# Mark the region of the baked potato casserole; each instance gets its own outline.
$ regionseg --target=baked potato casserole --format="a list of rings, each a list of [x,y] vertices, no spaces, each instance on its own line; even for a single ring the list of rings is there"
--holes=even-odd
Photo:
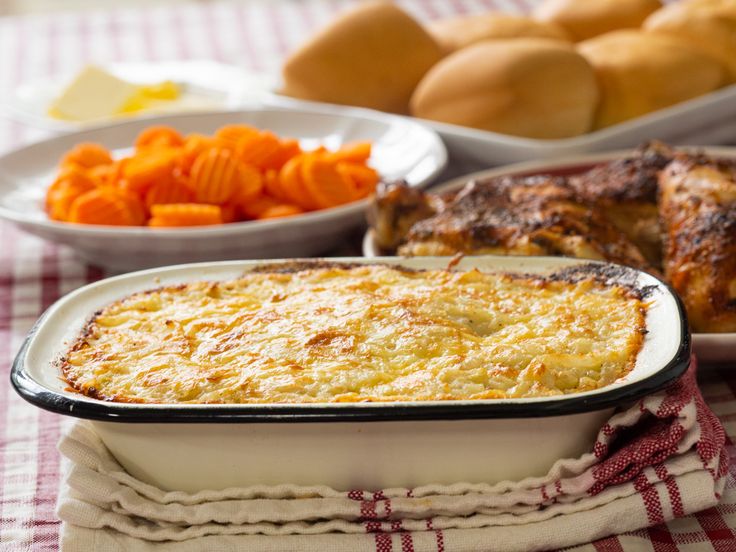
[[[265,265],[234,280],[168,286],[124,297],[97,312],[58,363],[70,388],[91,397],[112,401],[154,403],[314,403],[498,399],[551,396],[592,390],[611,384],[632,369],[646,333],[646,298],[612,270],[629,271],[598,265],[575,266],[546,276],[460,270],[416,270],[379,264],[359,265],[320,262]]]

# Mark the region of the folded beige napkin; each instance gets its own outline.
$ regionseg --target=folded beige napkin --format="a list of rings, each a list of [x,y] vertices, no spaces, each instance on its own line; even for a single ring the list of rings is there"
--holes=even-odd
[[[262,551],[279,550],[324,551],[474,551],[491,549],[509,551],[560,548],[655,524],[715,505],[724,486],[727,463],[722,426],[703,402],[695,383],[694,364],[685,376],[666,391],[647,397],[623,412],[617,413],[602,427],[593,450],[581,458],[558,461],[546,476],[493,485],[460,483],[448,486],[433,485],[419,488],[340,492],[326,487],[265,486],[195,493],[166,492],[132,478],[112,457],[87,422],[78,422],[61,440],[59,447],[65,457],[66,481],[59,500],[58,514],[63,521],[62,549],[66,551]]]

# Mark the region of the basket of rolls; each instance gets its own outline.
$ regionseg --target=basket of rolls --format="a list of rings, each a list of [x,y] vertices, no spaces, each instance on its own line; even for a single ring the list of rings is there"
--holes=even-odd
[[[452,154],[465,153],[488,162],[505,162],[631,146],[645,139],[657,138],[679,143],[713,143],[721,140],[730,116],[736,113],[736,0],[682,0],[664,5],[658,0],[544,0],[530,13],[521,15],[493,11],[422,22],[389,1],[365,1],[343,13],[290,54],[283,64],[280,94],[294,100],[358,106],[422,118],[442,134]]]

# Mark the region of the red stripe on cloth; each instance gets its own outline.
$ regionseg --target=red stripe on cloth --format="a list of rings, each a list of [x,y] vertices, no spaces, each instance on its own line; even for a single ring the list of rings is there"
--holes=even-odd
[[[716,552],[733,552],[736,548],[736,536],[733,531],[729,528],[717,507],[712,507],[695,514],[695,517],[705,532],[711,545]]]
[[[624,550],[617,536],[607,537],[607,538],[598,540],[591,543],[594,547],[597,552],[623,552]]]
[[[243,52],[246,56],[245,65],[249,68],[255,71],[260,72],[266,70],[260,56],[258,54],[252,39],[251,31],[248,27],[247,20],[247,10],[251,5],[233,5],[235,23],[239,32],[242,42],[244,48]]]
[[[377,518],[376,505],[376,501],[362,501],[360,509],[360,515],[362,519],[367,519],[371,520]]]
[[[385,533],[377,533],[374,535],[376,550],[376,552],[392,552],[393,548],[392,543],[392,535]]]
[[[141,10],[138,15],[140,21],[139,25],[141,30],[141,36],[143,43],[143,51],[144,59],[148,61],[159,61],[159,56],[155,45],[154,32],[151,27],[150,16],[150,12]]]
[[[273,31],[273,35],[275,42],[277,54],[284,55],[289,51],[289,44],[284,31],[282,24],[283,17],[280,12],[281,3],[264,3],[263,6],[270,26]]]
[[[444,552],[445,550],[444,538],[442,530],[435,530],[437,548],[437,552]]]
[[[111,10],[108,15],[108,19],[107,23],[108,33],[107,33],[111,49],[111,55],[112,61],[121,61],[123,58],[123,50],[120,39],[121,27],[120,16],[118,10]]]
[[[182,10],[179,8],[173,8],[169,13],[169,18],[168,18],[170,34],[173,38],[176,48],[176,54],[179,59],[192,59],[192,54],[190,46],[190,42],[185,35],[186,30]]]
[[[414,552],[414,547],[412,535],[408,531],[400,534],[401,540],[401,552]]]
[[[664,521],[662,507],[658,493],[654,486],[650,484],[644,474],[640,473],[634,481],[634,487],[640,494],[646,510],[650,524],[658,524]]]
[[[658,464],[655,468],[655,472],[660,479],[664,482],[668,493],[669,499],[673,513],[677,517],[681,517],[685,515],[680,491],[676,479],[670,476],[666,467],[664,464]]]
[[[363,501],[364,499],[364,492],[361,490],[352,490],[347,493],[347,497],[352,500],[359,501]]]
[[[204,23],[205,28],[212,53],[214,59],[221,62],[225,61],[225,57],[223,47],[217,29],[217,25],[214,19],[213,14],[214,5],[210,5],[200,4],[201,19]]]
[[[672,535],[665,525],[661,525],[659,526],[647,528],[647,536],[650,540],[653,548],[655,552],[678,552],[678,548],[674,540]]]

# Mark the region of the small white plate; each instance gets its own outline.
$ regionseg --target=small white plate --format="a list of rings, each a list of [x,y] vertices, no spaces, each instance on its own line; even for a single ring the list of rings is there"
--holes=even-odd
[[[138,84],[150,84],[168,80],[176,82],[182,89],[182,98],[168,106],[158,108],[158,114],[167,113],[221,109],[230,110],[256,104],[261,97],[276,86],[275,78],[266,74],[252,73],[238,67],[207,60],[100,64],[102,69],[124,80]],[[65,121],[48,116],[48,109],[53,101],[82,68],[78,71],[60,78],[36,80],[19,86],[0,102],[4,114],[21,122],[44,129],[59,131],[69,131],[103,125],[118,120],[153,114],[149,112],[134,113],[86,122]]]
[[[174,229],[161,229],[69,224],[49,220],[43,209],[45,190],[54,179],[58,161],[64,153],[80,142],[97,142],[118,153],[129,149],[140,131],[152,125],[169,125],[184,133],[196,132],[210,134],[223,125],[241,123],[271,130],[281,136],[297,138],[306,149],[312,149],[321,144],[333,150],[345,143],[364,140],[374,143],[370,164],[386,179],[404,178],[413,186],[426,186],[444,168],[447,158],[445,147],[435,132],[408,119],[355,108],[338,110],[311,107],[299,109],[257,109],[229,112],[182,114],[133,120],[52,138],[23,148],[0,157],[0,217],[11,221],[24,230],[52,241],[68,245],[93,264],[120,271],[197,261],[308,256],[326,252],[344,240],[346,231],[363,223],[367,199],[346,205],[282,219],[233,223],[215,226]]]
[[[469,180],[515,175],[552,174],[565,175],[579,173],[590,168],[596,164],[631,155],[631,150],[620,151],[569,157],[552,161],[541,161],[521,163],[489,170],[480,171],[453,179],[433,188],[432,193],[442,193],[462,188]],[[693,349],[700,361],[714,363],[736,361],[736,333],[693,333]],[[373,230],[369,229],[364,236],[362,245],[363,255],[369,258],[387,255],[376,243]],[[709,155],[717,157],[736,158],[736,148],[720,147],[691,147],[683,148],[703,151]]]
[[[692,144],[713,145],[727,143],[736,139],[736,85],[732,85],[676,105],[603,129],[572,138],[550,140],[530,139],[421,119],[415,119],[436,130],[443,139],[453,159],[477,161],[489,166],[543,159],[555,159],[566,156],[605,151],[636,146],[645,140],[656,139],[676,144]],[[315,103],[273,94],[260,96],[262,100],[268,105],[296,106]]]

